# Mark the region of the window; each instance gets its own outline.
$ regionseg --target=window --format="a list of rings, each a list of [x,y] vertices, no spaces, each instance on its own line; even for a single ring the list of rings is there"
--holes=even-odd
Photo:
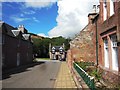
[[[17,53],[17,66],[21,65],[20,64],[20,53]]]
[[[114,4],[113,0],[110,0],[110,15],[111,17],[114,13]]]
[[[5,44],[5,35],[2,35],[2,44]]]
[[[2,43],[2,36],[0,36],[0,46]]]
[[[117,41],[117,36],[116,35],[112,35],[111,38],[111,42],[112,56],[112,69],[118,71],[118,54]]]
[[[107,5],[106,1],[104,1],[103,6],[103,16],[104,22],[107,18]]]
[[[21,40],[19,38],[18,45],[16,46],[20,47]]]
[[[108,45],[108,41],[106,37],[104,40],[104,57],[105,63],[105,67],[109,68],[109,56]]]
[[[0,35],[0,45],[2,45],[2,35]]]
[[[2,54],[2,67],[6,66],[5,65],[5,56],[3,52]]]
[[[27,55],[27,61],[29,61],[29,54],[27,53],[26,57]]]

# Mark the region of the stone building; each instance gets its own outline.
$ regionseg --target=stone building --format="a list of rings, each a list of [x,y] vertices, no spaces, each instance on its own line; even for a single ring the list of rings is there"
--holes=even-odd
[[[113,0],[108,0],[110,1],[106,1],[100,2],[100,10],[99,14],[95,19],[96,24],[97,22],[98,38],[98,62],[99,66],[103,71],[103,78],[106,82],[110,82],[111,83],[116,84],[120,83],[119,80],[120,82],[120,1],[116,2],[113,2]]]
[[[83,29],[77,37],[70,42],[71,49],[70,49],[67,56],[73,60],[84,61],[94,61],[98,66],[103,73],[102,72],[102,77],[105,82],[109,84],[120,84],[120,46],[120,1],[114,2],[112,1],[114,0],[104,0],[102,1],[100,0],[99,13],[94,16],[93,15],[91,19],[90,18],[88,19],[89,21],[88,25]],[[89,13],[88,17],[92,16],[90,14]],[[69,52],[70,54],[72,56],[69,56]],[[97,7],[95,4],[94,7]],[[85,43],[86,42],[88,43]]]
[[[3,70],[17,67],[23,65],[30,63],[32,63],[33,59],[32,50],[32,44],[30,35],[26,29],[25,29],[23,25],[19,25],[19,27],[17,28],[15,28],[2,21],[0,21],[0,37],[2,37],[0,45],[2,46],[2,66]]]
[[[51,60],[61,60],[59,61],[65,60],[66,56],[64,43],[62,46],[52,46],[50,43],[49,45],[49,55]]]
[[[80,32],[70,43],[70,49],[72,54],[72,58],[77,61],[91,61],[89,62],[93,61],[92,62],[96,61],[96,55],[95,51],[96,53],[96,48],[95,43],[96,45],[96,40],[95,36],[96,38],[95,23],[92,22],[92,20],[96,15],[97,17],[97,13],[93,12],[94,13],[89,13],[88,16],[88,25],[85,26],[85,28],[83,28]]]

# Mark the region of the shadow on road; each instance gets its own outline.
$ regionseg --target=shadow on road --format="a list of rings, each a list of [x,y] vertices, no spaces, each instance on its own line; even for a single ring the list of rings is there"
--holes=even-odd
[[[27,65],[21,66],[14,68],[8,70],[2,71],[2,80],[6,79],[11,77],[12,74],[17,74],[18,73],[30,71],[28,68],[35,67],[33,66],[39,65],[45,63],[43,62],[34,62],[34,63]]]

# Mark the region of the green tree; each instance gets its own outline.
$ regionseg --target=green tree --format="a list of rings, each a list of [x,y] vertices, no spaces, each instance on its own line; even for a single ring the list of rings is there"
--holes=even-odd
[[[70,46],[69,44],[70,40],[69,38],[67,39],[66,39],[61,36],[60,37],[48,38],[40,39],[34,38],[33,41],[33,50],[34,54],[37,54],[37,57],[46,58],[50,57],[49,56],[49,43],[50,43],[54,46],[61,46],[64,42],[65,46],[65,50],[68,50]]]

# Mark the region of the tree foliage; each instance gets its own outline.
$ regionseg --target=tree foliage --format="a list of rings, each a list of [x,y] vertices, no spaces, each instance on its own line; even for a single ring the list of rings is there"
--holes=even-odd
[[[68,50],[70,46],[69,44],[70,40],[69,38],[66,39],[61,36],[60,37],[48,38],[41,39],[35,38],[33,38],[33,53],[37,56],[35,57],[45,58],[49,57],[49,43],[50,43],[54,46],[61,46],[64,42],[65,46],[65,50]]]

